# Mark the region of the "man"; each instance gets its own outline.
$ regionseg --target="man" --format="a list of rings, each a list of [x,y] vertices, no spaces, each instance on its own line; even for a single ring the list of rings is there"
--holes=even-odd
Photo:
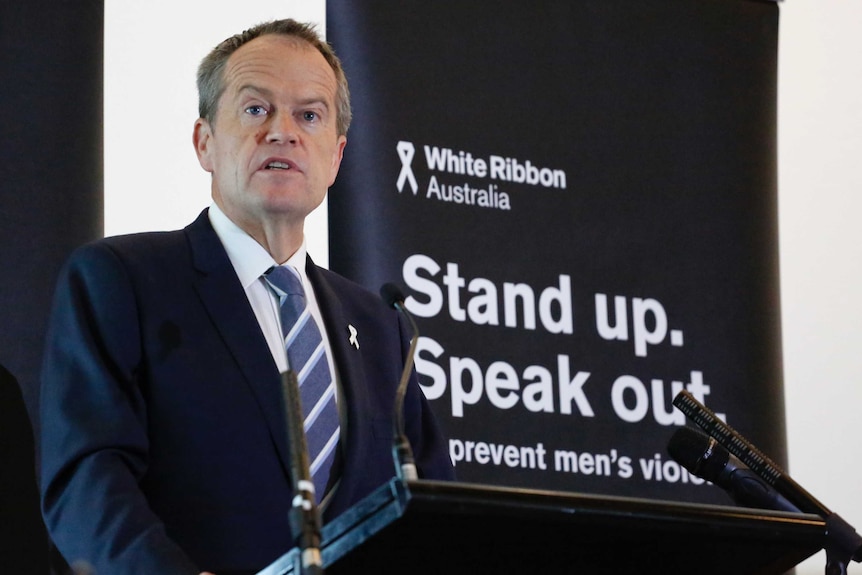
[[[339,169],[350,119],[347,84],[338,59],[310,27],[288,20],[266,23],[225,41],[204,59],[199,70],[200,118],[195,122],[193,140],[201,166],[212,174],[213,205],[182,231],[108,238],[75,251],[60,278],[47,344],[42,387],[42,511],[55,544],[70,563],[84,562],[99,575],[138,574],[255,573],[292,546],[287,518],[292,492],[278,372],[295,367],[291,349],[293,319],[283,314],[292,292],[272,279],[282,272],[302,285],[304,328],[312,330],[319,343],[313,370],[337,394],[334,404],[322,396],[320,413],[333,412],[332,450],[320,456],[324,482],[317,493],[326,520],[338,515],[394,475],[391,454],[394,394],[403,364],[406,336],[399,317],[376,297],[306,259],[303,235],[304,218],[321,203]],[[406,402],[408,429],[421,477],[451,479],[453,475],[442,437],[414,378]]]

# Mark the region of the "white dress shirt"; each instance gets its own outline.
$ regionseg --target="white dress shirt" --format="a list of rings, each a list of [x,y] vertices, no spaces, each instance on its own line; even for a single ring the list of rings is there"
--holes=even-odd
[[[261,276],[270,268],[279,264],[260,244],[228,218],[217,205],[212,204],[209,209],[209,220],[222,243],[242,285],[270,349],[273,358],[280,372],[288,370],[286,351],[280,323],[279,303],[278,299]],[[338,381],[330,343],[313,287],[306,274],[306,244],[304,239],[302,245],[283,265],[290,266],[301,278],[310,312],[319,328],[326,351],[330,371],[333,381]]]

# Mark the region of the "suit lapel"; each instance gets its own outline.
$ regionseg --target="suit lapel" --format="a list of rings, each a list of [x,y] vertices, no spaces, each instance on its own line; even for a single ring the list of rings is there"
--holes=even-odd
[[[350,328],[351,324],[350,311],[332,288],[317,266],[308,257],[306,269],[308,276],[314,287],[318,305],[322,314],[333,354],[334,361],[338,369],[344,392],[349,400],[358,399],[352,396],[365,380],[365,371],[360,351],[350,343]]]
[[[211,226],[206,209],[196,220],[185,229],[191,248],[193,263],[198,272],[195,288],[212,322],[258,403],[285,472],[289,474],[289,454],[286,442],[286,426],[278,371],[250,305],[228,257],[217,235]]]
[[[349,491],[353,483],[350,478],[353,473],[360,473],[365,462],[359,460],[364,452],[361,445],[369,439],[362,436],[361,427],[363,418],[367,418],[370,411],[368,396],[363,391],[367,386],[365,365],[362,360],[361,347],[358,351],[350,342],[350,334],[349,327],[352,321],[349,302],[344,302],[336,293],[319,269],[308,257],[306,270],[315,292],[328,335],[346,404],[347,428],[343,438],[344,443],[341,447],[339,466],[337,470],[342,479],[341,486],[336,494],[337,500],[348,500],[351,496]]]

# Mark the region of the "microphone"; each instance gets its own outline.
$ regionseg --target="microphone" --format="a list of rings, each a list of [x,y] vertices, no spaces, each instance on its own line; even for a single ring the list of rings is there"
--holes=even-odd
[[[716,440],[692,428],[679,428],[670,439],[667,449],[672,458],[694,475],[711,482],[725,490],[738,505],[799,513],[799,509],[764,481],[738,459],[718,444]]]
[[[393,455],[398,477],[403,481],[419,479],[411,446],[405,432],[404,411],[404,401],[410,377],[412,372],[419,334],[418,328],[412,316],[407,310],[404,303],[405,298],[399,287],[392,283],[385,283],[380,290],[380,294],[385,303],[399,312],[408,320],[413,334],[399,384],[396,391],[396,397],[394,407],[394,434]]]
[[[725,423],[687,391],[683,390],[673,399],[673,405],[679,409],[690,419],[749,468],[796,506],[801,512],[819,515],[825,520],[827,528],[827,573],[844,572],[840,568],[851,559],[857,562],[862,562],[862,538],[849,523],[829,509],[798,484],[777,465],[735,430]]]
[[[287,440],[290,451],[290,469],[294,487],[294,494],[289,515],[291,531],[300,550],[300,575],[320,575],[324,573],[321,551],[321,517],[315,496],[315,487],[311,477],[307,443],[303,423],[304,418],[302,410],[297,375],[292,369],[281,374],[281,383],[282,397],[287,424],[286,429]]]

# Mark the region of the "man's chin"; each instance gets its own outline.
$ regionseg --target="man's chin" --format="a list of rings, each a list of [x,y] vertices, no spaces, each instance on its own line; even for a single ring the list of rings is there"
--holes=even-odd
[[[268,198],[266,202],[262,205],[262,210],[268,217],[282,219],[289,221],[302,221],[315,209],[320,206],[322,202],[322,198],[318,201],[313,201],[308,198],[302,198],[278,196]]]

